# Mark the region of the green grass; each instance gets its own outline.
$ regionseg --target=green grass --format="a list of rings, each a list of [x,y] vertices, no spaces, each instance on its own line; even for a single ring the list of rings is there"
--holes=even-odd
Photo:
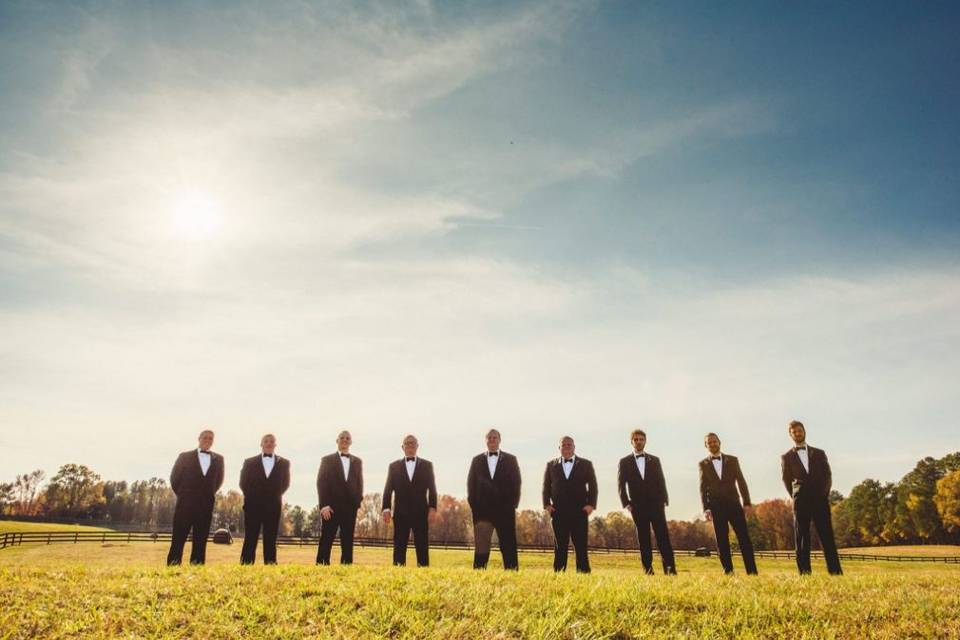
[[[78,525],[47,523],[43,523],[20,521],[0,520],[0,534],[12,532],[58,532],[113,531],[107,528]]]
[[[679,577],[642,576],[635,555],[593,555],[593,575],[553,575],[548,554],[521,553],[521,572],[471,571],[469,552],[433,550],[430,569],[389,567],[389,550],[359,549],[354,567],[314,567],[315,548],[281,548],[279,567],[238,567],[239,546],[210,546],[208,567],[164,568],[165,544],[106,545],[83,543],[75,545],[27,546],[0,551],[0,638],[121,637],[221,638],[380,637],[425,638],[613,638],[650,637],[763,638],[960,637],[960,565],[847,561],[843,578],[828,577],[821,565],[813,577],[799,578],[790,560],[760,560],[760,578],[722,576],[717,559],[678,558]]]

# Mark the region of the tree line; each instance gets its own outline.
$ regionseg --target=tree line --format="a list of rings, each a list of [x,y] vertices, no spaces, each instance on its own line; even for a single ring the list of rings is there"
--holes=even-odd
[[[835,534],[839,547],[897,544],[960,544],[960,451],[937,459],[926,457],[898,482],[861,481],[845,497],[835,490],[831,495]],[[0,516],[86,521],[151,530],[170,529],[176,499],[165,478],[153,478],[131,482],[104,480],[93,470],[83,464],[64,464],[48,482],[42,469],[19,475],[12,482],[0,483]],[[793,549],[792,508],[788,500],[772,499],[756,504],[747,519],[755,549]],[[470,508],[465,499],[443,494],[438,501],[437,518],[429,530],[433,541],[473,541]],[[636,530],[630,516],[619,510],[604,515],[596,514],[590,520],[591,545],[631,549],[637,547]],[[716,548],[711,524],[700,519],[691,521],[672,520],[668,524],[673,545],[679,549]],[[553,545],[553,534],[549,517],[541,510],[520,510],[517,515],[517,534],[520,545]],[[318,507],[307,510],[300,506],[284,504],[280,535],[318,537],[321,520]],[[242,494],[234,489],[217,493],[212,526],[239,532],[243,527]],[[357,537],[388,538],[391,532],[381,518],[379,493],[365,495],[358,514]]]

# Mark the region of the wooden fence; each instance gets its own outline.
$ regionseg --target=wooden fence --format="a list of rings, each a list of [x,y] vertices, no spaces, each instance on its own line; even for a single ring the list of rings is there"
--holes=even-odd
[[[169,544],[172,534],[168,532],[130,531],[84,531],[70,532],[24,531],[0,533],[0,550],[11,546],[93,543],[131,544],[137,542],[144,542]],[[845,553],[841,550],[841,556],[845,560],[910,562],[926,562],[960,564],[960,556],[920,556],[881,554]],[[318,545],[318,537],[308,537],[278,536],[278,545],[309,547]],[[470,550],[474,548],[470,541],[430,541],[431,548]],[[392,539],[356,537],[354,545],[362,547],[392,547]],[[591,546],[589,550],[593,553],[618,554],[637,554],[637,549],[628,548]],[[793,551],[756,551],[755,556],[763,558],[792,559],[796,556]],[[553,547],[545,545],[519,545],[520,551],[547,553],[553,553]],[[675,550],[675,555],[684,556],[711,555],[703,550]],[[822,557],[822,552],[813,551],[813,557]],[[213,542],[213,532],[208,541]]]

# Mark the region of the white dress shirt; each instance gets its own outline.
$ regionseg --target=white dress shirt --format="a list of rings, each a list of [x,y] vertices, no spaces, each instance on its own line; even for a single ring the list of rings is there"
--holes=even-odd
[[[809,465],[808,450],[804,444],[805,449],[797,450],[796,453],[800,460],[806,472],[809,473],[810,470]]]
[[[338,453],[343,469],[345,481],[348,480],[350,467],[351,462],[349,456],[346,457]]]
[[[271,456],[261,455],[262,462],[265,474],[267,478],[269,478],[274,467],[276,458],[275,455]]]
[[[490,455],[489,450],[486,455],[487,455],[487,462],[490,475],[491,479],[493,479],[499,459],[500,455],[499,450],[496,455]]]
[[[201,467],[202,475],[206,477],[211,464],[212,456],[209,452],[203,451],[198,448],[198,459]]]
[[[575,455],[568,460],[562,460],[562,468],[566,479],[569,479],[574,465]]]
[[[413,460],[405,460],[405,464],[409,480],[413,481],[412,480],[416,466],[417,461],[416,458]]]
[[[642,479],[645,479],[646,456],[638,454],[634,452],[635,459],[638,470]],[[640,455],[640,458],[635,456]]]
[[[712,458],[711,461],[718,477],[722,479],[722,458]]]

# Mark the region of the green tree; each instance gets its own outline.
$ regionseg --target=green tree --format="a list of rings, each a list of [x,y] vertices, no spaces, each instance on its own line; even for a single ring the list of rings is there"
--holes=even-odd
[[[0,514],[5,514],[12,510],[15,503],[14,483],[0,483]]]
[[[103,503],[102,486],[99,475],[85,465],[73,464],[67,464],[60,467],[56,475],[51,479],[45,493],[48,510],[56,514],[74,517],[87,517],[94,508]]]
[[[221,492],[217,492],[212,521],[214,528],[225,528],[232,532],[243,531],[243,495],[239,491],[231,489],[225,493]]]
[[[297,505],[288,510],[286,515],[291,533],[294,537],[304,537],[307,518],[307,514],[301,506]]]
[[[944,540],[948,537],[936,505],[933,499],[936,494],[938,481],[948,473],[960,468],[960,453],[952,453],[939,460],[927,457],[919,461],[914,469],[903,478],[898,487],[894,521],[897,529],[897,533],[908,539],[931,542]]]
[[[834,507],[834,524],[838,541],[842,541],[842,546],[857,546],[881,544],[890,541],[888,523],[894,518],[897,496],[895,484],[868,479],[853,487],[848,497]]]

